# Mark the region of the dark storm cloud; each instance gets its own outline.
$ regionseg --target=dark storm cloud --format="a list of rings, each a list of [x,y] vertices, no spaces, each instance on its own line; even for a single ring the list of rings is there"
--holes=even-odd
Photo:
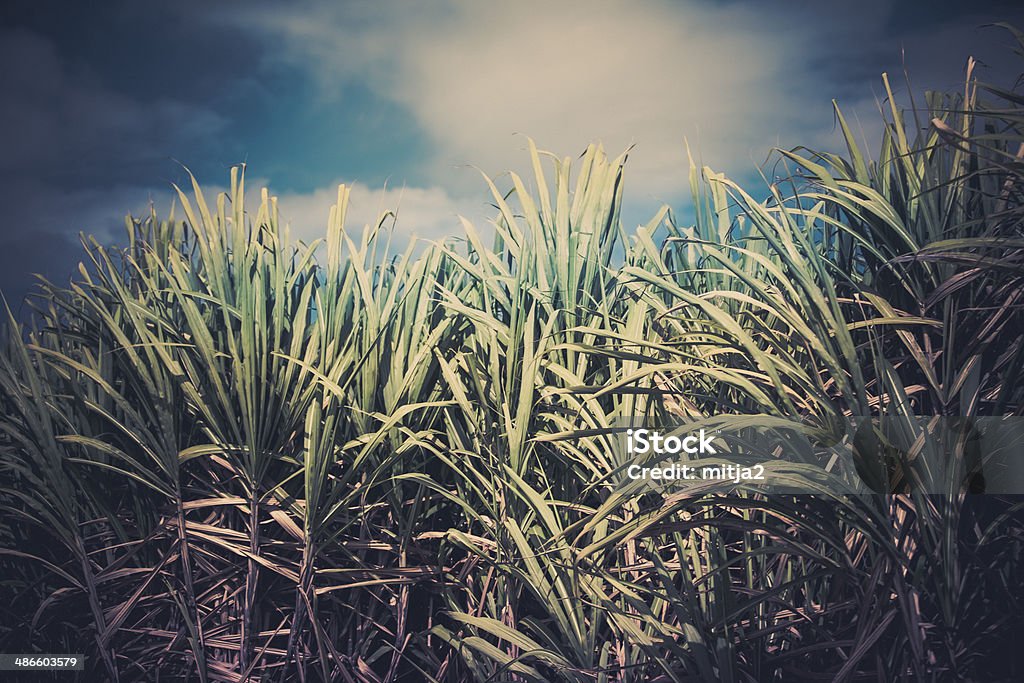
[[[14,302],[22,296],[33,272],[60,279],[73,269],[78,253],[76,233],[83,231],[109,238],[128,211],[141,211],[156,184],[167,195],[167,171],[173,155],[198,146],[218,146],[217,136],[224,130],[226,119],[203,106],[166,97],[144,100],[110,89],[89,66],[63,56],[53,40],[23,27],[0,27],[0,93],[0,217],[0,289]]]
[[[34,274],[54,274],[67,275],[80,260],[82,250],[80,244],[63,232],[49,232],[33,227],[31,232],[6,236],[0,244],[0,291],[6,304],[17,318],[23,318],[27,311],[25,297],[35,284]],[[1,310],[0,315],[7,315]]]
[[[0,29],[0,62],[6,66],[0,73],[0,90],[5,94],[0,106],[0,131],[4,153],[0,158],[0,173],[43,178],[63,178],[70,182],[96,183],[92,172],[101,171],[108,183],[133,177],[141,166],[165,158],[176,147],[213,139],[224,127],[224,119],[206,108],[167,98],[142,101],[106,88],[87,69],[64,62],[52,41],[23,28]]]

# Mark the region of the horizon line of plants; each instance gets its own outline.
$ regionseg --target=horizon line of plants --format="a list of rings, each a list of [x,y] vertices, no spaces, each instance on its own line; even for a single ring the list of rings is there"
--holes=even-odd
[[[639,483],[620,485],[613,457],[616,421],[760,414],[796,420],[825,436],[854,415],[910,425],[916,416],[1019,416],[1024,414],[1024,95],[977,82],[969,65],[964,92],[930,95],[924,108],[898,112],[887,78],[885,126],[877,158],[867,160],[837,105],[834,112],[847,147],[842,155],[799,149],[777,153],[778,176],[760,200],[723,175],[690,162],[695,224],[682,226],[668,207],[631,232],[619,223],[625,155],[611,160],[593,144],[575,163],[531,148],[532,178],[510,174],[507,192],[485,176],[497,212],[493,245],[465,219],[461,239],[393,252],[391,215],[353,235],[345,227],[349,188],[340,186],[322,244],[293,242],[266,190],[254,215],[246,212],[243,169],[232,169],[230,190],[209,203],[196,181],[169,216],[128,220],[128,246],[110,249],[87,237],[84,264],[69,286],[42,284],[27,328],[10,316],[0,344],[0,596],[0,651],[88,652],[89,676],[122,680],[269,681],[572,681],[1010,680],[1023,672],[1004,647],[1022,627],[1024,542],[1020,501],[952,490],[940,497],[900,488],[906,461],[871,471],[888,495],[765,496],[718,482],[663,495]],[[779,473],[813,483],[821,468],[789,466]]]

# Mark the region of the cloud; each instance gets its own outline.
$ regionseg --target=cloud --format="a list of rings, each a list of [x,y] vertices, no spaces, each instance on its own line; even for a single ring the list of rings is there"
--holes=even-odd
[[[116,240],[125,211],[141,211],[150,197],[166,208],[170,182],[181,176],[171,157],[201,169],[203,184],[224,180],[215,174],[254,151],[254,172],[275,174],[283,213],[303,238],[321,236],[336,189],[327,179],[346,173],[371,184],[354,183],[349,224],[355,229],[388,209],[400,209],[396,232],[434,239],[459,232],[457,213],[485,226],[487,193],[473,165],[493,176],[510,167],[528,176],[525,136],[560,155],[576,155],[591,141],[601,141],[612,156],[632,146],[625,187],[627,221],[648,219],[659,201],[686,204],[686,138],[700,160],[743,180],[775,145],[836,146],[830,100],[837,96],[855,127],[858,115],[869,140],[878,134],[878,74],[888,69],[899,86],[903,47],[914,85],[955,85],[968,52],[996,63],[1013,63],[996,31],[976,29],[996,13],[947,2],[908,10],[890,0],[868,0],[846,5],[798,0],[782,3],[651,0],[484,3],[469,1],[351,3],[305,0],[290,4],[253,0],[245,8],[183,0],[147,17],[155,27],[155,44],[181,51],[140,50],[110,28],[111,17],[89,13],[84,27],[37,23],[35,29],[0,27],[0,200],[5,206],[0,232],[7,282],[31,268],[59,278],[67,271],[74,237],[80,229]],[[231,44],[247,58],[233,61],[211,46],[211,36]],[[409,185],[383,188],[378,180],[390,171]],[[1003,17],[1020,18],[1024,11],[1003,4]],[[350,137],[332,135],[340,125],[351,127]],[[97,41],[68,39],[72,29]],[[41,258],[52,241],[53,262]],[[19,249],[37,256],[9,257]]]
[[[201,141],[212,142],[227,122],[209,109],[169,98],[142,101],[105,87],[98,77],[86,68],[64,60],[52,41],[25,29],[0,29],[0,62],[6,66],[0,73],[0,89],[5,95],[0,101],[0,142],[4,151],[0,158],[0,173],[35,178],[60,178],[64,182],[85,180],[94,185],[93,171],[101,169],[106,183],[133,176],[141,165],[167,159],[183,146]]]
[[[762,161],[771,145],[811,141],[831,127],[830,102],[811,75],[816,63],[803,50],[795,28],[758,6],[692,2],[672,5],[652,0],[622,3],[528,1],[513,3],[449,2],[429,15],[406,11],[408,4],[382,3],[371,9],[313,3],[286,14],[269,9],[247,15],[248,26],[273,33],[284,40],[286,57],[313,70],[327,95],[344,95],[344,84],[360,82],[411,112],[435,147],[430,173],[458,191],[479,187],[474,173],[454,174],[452,168],[472,163],[493,174],[515,165],[526,142],[514,134],[530,135],[543,147],[561,154],[577,154],[591,141],[601,141],[612,155],[634,145],[626,182],[648,194],[672,193],[686,186],[686,138],[708,163],[730,170],[746,172]]]
[[[893,0],[868,0],[845,6],[801,0],[767,7],[764,3],[642,0],[627,2],[524,0],[513,3],[482,3],[471,0],[450,0],[424,8],[400,2],[356,3],[305,2],[298,6],[260,5],[245,14],[221,12],[216,18],[280,40],[281,48],[271,57],[303,68],[320,83],[322,96],[345,102],[354,84],[406,109],[434,146],[423,172],[458,195],[479,187],[477,175],[454,170],[472,163],[491,174],[524,167],[525,134],[559,155],[579,154],[589,142],[601,141],[612,155],[634,145],[627,172],[627,196],[666,199],[686,193],[686,139],[702,161],[734,175],[750,174],[774,146],[837,146],[830,101],[837,97],[852,120],[862,117],[868,138],[879,132],[875,102],[881,71],[901,71],[903,46],[920,76],[916,83],[946,85],[958,79],[966,54],[993,42],[979,37],[976,26],[992,17],[947,3],[925,17],[907,17]]]
[[[512,133],[524,133],[562,154],[581,151],[591,141],[601,141],[612,154],[634,144],[629,177],[633,186],[664,193],[685,184],[684,139],[689,138],[706,159],[716,165],[745,165],[760,160],[777,131],[804,129],[816,118],[814,107],[792,107],[796,94],[786,85],[785,68],[793,59],[783,45],[759,37],[760,30],[773,30],[742,11],[688,7],[684,12],[649,2],[640,12],[634,4],[603,5],[597,12],[581,4],[503,3],[496,12],[481,4],[465,5],[461,17],[440,34],[408,42],[393,94],[415,112],[443,151],[442,162],[472,161],[493,172],[508,161]]]
[[[226,122],[208,109],[166,97],[145,101],[108,89],[90,69],[62,57],[54,42],[24,28],[0,28],[0,92],[0,203],[5,207],[0,222],[0,247],[2,272],[0,287],[11,302],[18,302],[36,272],[56,281],[65,281],[83,255],[77,238],[79,232],[91,233],[104,243],[122,239],[124,215],[145,212],[149,200],[168,207],[171,189],[157,167],[168,166],[171,155],[185,147],[206,143],[212,146]]]
[[[83,234],[93,236],[103,245],[123,244],[125,236],[125,215],[147,216],[151,201],[161,215],[165,215],[171,204],[172,189],[166,186],[158,191],[134,184],[121,184],[91,188],[68,189],[46,182],[39,182],[29,178],[15,179],[7,177],[0,188],[0,198],[4,203],[3,230],[0,234],[0,293],[15,308],[35,281],[33,276],[40,275],[57,284],[66,284],[71,275],[77,273],[77,264],[87,258],[78,235]]]
[[[461,231],[459,214],[479,221],[483,216],[483,203],[454,198],[446,189],[439,187],[372,188],[362,183],[349,183],[350,195],[345,225],[351,235],[357,235],[365,225],[375,225],[381,216],[389,211],[395,214],[395,234],[401,247],[413,237],[429,240],[440,240]],[[337,182],[309,193],[282,193],[278,198],[279,210],[283,219],[289,224],[292,237],[309,243],[325,236],[330,207],[337,201]],[[252,207],[257,206],[247,199]]]

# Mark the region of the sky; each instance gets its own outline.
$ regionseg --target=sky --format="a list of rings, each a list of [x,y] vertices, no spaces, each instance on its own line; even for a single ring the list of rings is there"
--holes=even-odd
[[[1005,20],[1024,28],[1024,9],[1016,2],[922,2],[879,0],[840,3],[788,0],[573,2],[522,0],[511,4],[454,0],[423,2],[234,2],[119,0],[96,3],[5,0],[0,14],[0,290],[15,309],[37,273],[64,283],[83,256],[77,237],[83,231],[113,245],[123,238],[124,215],[169,210],[173,183],[187,183],[187,167],[210,192],[225,187],[231,166],[244,162],[249,186],[269,186],[294,234],[309,241],[322,235],[338,182],[352,185],[349,225],[357,228],[387,210],[398,210],[397,235],[439,239],[459,233],[459,214],[480,224],[492,214],[481,175],[528,170],[527,136],[557,155],[575,157],[594,141],[614,156],[631,147],[625,180],[625,222],[642,222],[666,202],[684,217],[688,199],[686,143],[700,162],[752,183],[773,146],[835,148],[837,141],[831,102],[835,98],[868,144],[879,135],[880,74],[887,71],[903,93],[958,86],[969,54],[981,60],[980,77],[1011,87],[1024,62],[1011,52],[1008,33],[983,25]]]

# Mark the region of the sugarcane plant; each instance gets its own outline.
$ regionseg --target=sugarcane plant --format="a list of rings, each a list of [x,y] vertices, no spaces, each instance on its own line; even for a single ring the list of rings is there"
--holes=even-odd
[[[888,79],[878,155],[871,160],[836,105],[844,151],[778,150],[765,186],[747,187],[691,160],[692,223],[663,206],[647,224],[628,231],[620,220],[627,155],[610,158],[595,144],[574,161],[528,147],[532,176],[483,177],[496,211],[488,230],[463,219],[458,237],[395,251],[393,213],[357,230],[346,225],[349,189],[340,186],[323,241],[293,241],[269,192],[247,211],[244,167],[233,168],[229,190],[210,200],[193,178],[167,217],[128,218],[125,243],[114,248],[84,237],[82,266],[67,286],[41,282],[28,321],[8,313],[0,357],[1,651],[87,652],[86,680],[308,681],[523,681],[1012,680],[1024,675],[1019,655],[1005,647],[1022,626],[1024,542],[1020,499],[982,492],[991,484],[971,430],[975,419],[1024,417],[1024,98],[1017,91],[979,82],[970,63],[963,92],[936,94],[901,111]],[[814,459],[768,461],[769,475],[801,493],[763,491],[718,480],[666,491],[622,477],[626,464],[614,454],[626,420],[749,421],[753,418],[796,428],[810,443],[847,444],[854,458],[845,473]],[[931,419],[958,426],[948,449],[925,443]]]

